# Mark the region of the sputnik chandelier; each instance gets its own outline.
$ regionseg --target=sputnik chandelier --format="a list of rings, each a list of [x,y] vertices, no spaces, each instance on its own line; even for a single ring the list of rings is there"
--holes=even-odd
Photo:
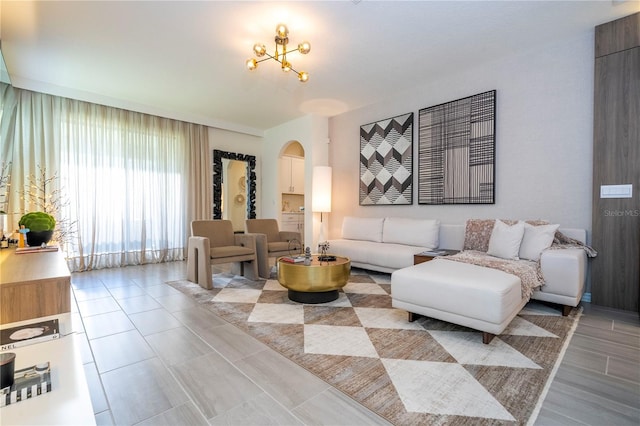
[[[307,82],[309,78],[309,74],[303,70],[299,72],[295,70],[287,59],[287,54],[297,51],[302,54],[306,54],[310,52],[310,43],[306,41],[301,42],[296,49],[287,50],[287,45],[289,41],[288,36],[289,31],[286,25],[282,24],[278,24],[276,28],[275,43],[275,52],[273,56],[266,52],[265,44],[257,43],[253,46],[253,50],[256,56],[260,58],[266,55],[268,57],[258,60],[253,58],[246,60],[246,65],[249,70],[254,70],[258,67],[258,63],[271,59],[275,60],[281,64],[281,68],[283,72],[287,72],[292,71],[296,73],[300,82]]]

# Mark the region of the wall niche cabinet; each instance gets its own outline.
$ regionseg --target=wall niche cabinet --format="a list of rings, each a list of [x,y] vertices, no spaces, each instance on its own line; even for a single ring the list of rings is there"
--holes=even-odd
[[[598,252],[598,256],[592,260],[592,304],[638,312],[640,292],[640,193],[640,12],[632,15],[595,27],[594,125],[593,162],[592,244]],[[631,198],[608,198],[601,196],[601,185],[624,185],[633,184]]]
[[[299,232],[304,235],[304,213],[282,213],[282,219],[280,227],[280,231],[284,231]]]
[[[280,160],[280,175],[281,193],[304,194],[304,158],[293,157],[289,156],[283,156]]]

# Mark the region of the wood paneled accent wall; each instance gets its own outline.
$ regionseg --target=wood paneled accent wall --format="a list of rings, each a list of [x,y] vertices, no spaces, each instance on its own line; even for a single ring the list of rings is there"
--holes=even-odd
[[[640,203],[640,12],[632,15],[595,27],[594,133],[593,160],[592,244],[599,254],[592,262],[592,304],[638,312],[640,292]],[[632,198],[600,198],[600,185],[633,184]]]

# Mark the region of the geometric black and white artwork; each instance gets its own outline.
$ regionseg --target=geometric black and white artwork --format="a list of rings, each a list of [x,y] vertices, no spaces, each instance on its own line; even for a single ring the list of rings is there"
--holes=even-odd
[[[359,204],[363,206],[372,205],[412,205],[412,180],[413,122],[413,112],[403,115],[361,126],[360,131],[360,165]]]
[[[495,109],[496,91],[494,90],[458,100],[419,110],[418,204],[495,204]]]

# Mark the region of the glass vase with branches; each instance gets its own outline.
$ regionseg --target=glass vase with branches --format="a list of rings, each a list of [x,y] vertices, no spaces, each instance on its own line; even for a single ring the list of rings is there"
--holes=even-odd
[[[21,199],[28,203],[30,207],[35,206],[35,208],[51,215],[56,219],[56,227],[54,231],[53,240],[58,242],[63,250],[68,246],[73,244],[76,231],[77,221],[69,219],[63,215],[64,211],[69,205],[69,201],[64,194],[63,189],[58,185],[59,177],[57,172],[52,175],[48,175],[45,167],[37,166],[38,170],[37,174],[30,174],[28,178],[28,182],[24,190],[21,195]]]
[[[0,165],[0,214],[6,214],[8,210],[9,193],[8,195],[10,184],[10,176],[11,162],[2,162]]]
[[[6,233],[9,231],[8,224],[8,218],[7,214],[8,210],[9,195],[11,162],[2,162],[0,165],[0,241],[4,238]]]

